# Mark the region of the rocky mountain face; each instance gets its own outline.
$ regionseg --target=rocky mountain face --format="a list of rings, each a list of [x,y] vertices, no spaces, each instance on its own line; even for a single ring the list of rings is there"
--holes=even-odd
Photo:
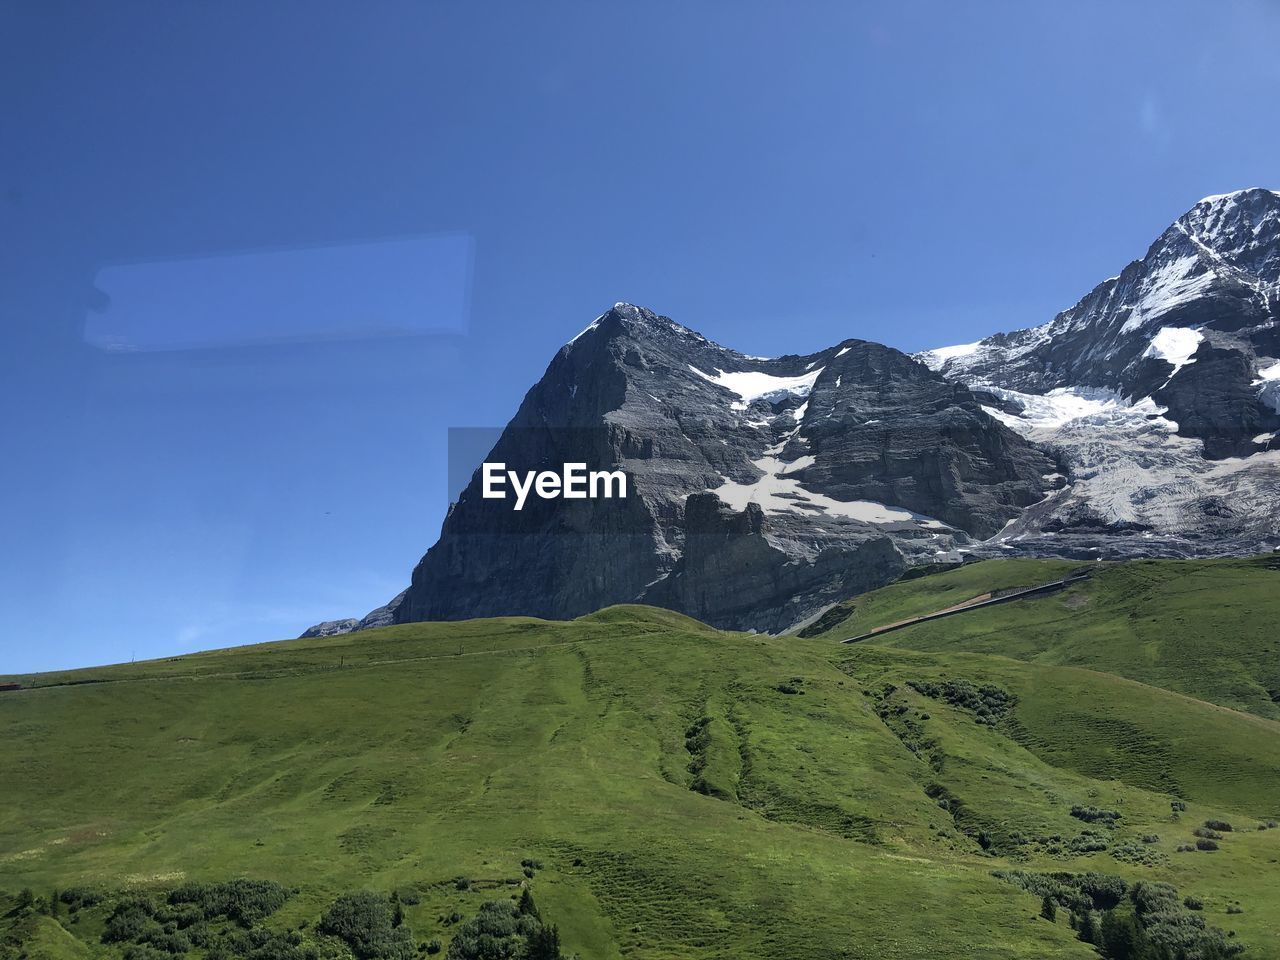
[[[1036,553],[1109,556],[1214,554],[1273,549],[1280,541],[1280,319],[1280,192],[1252,189],[1203,199],[1165,231],[1146,254],[1045,325],[920,354],[917,359],[981,396],[992,414],[1064,463],[1070,483],[1012,523],[991,545]]]
[[[486,458],[522,473],[581,461],[591,470],[622,470],[631,482],[626,499],[529,499],[518,512],[508,500],[485,499],[479,471],[450,510],[439,539],[418,564],[408,590],[362,620],[318,624],[308,635],[323,635],[387,623],[514,614],[566,619],[621,601],[671,607],[723,628],[781,631],[814,616],[832,602],[893,580],[912,564],[1015,551],[1085,557],[1246,552],[1280,545],[1280,280],[1280,194],[1250,190],[1202,201],[1163,233],[1147,254],[1045,325],[909,357],[881,344],[851,339],[809,356],[747,357],[643,308],[618,303],[560,350]]]
[[[450,511],[439,540],[419,564],[395,618],[405,621],[521,613],[551,618],[573,617],[612,603],[638,601],[671,606],[725,627],[780,630],[841,595],[884,583],[913,563],[991,535],[1045,495],[1056,463],[982,409],[969,389],[882,345],[851,339],[814,355],[759,359],[743,356],[641,307],[617,304],[561,350],[525,400],[487,459],[523,473],[581,461],[591,469],[622,469],[632,483],[627,499],[528,500],[521,511],[483,496],[478,473]]]

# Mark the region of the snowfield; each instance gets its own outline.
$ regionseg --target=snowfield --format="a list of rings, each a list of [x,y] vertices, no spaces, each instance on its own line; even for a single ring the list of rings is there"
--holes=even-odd
[[[731,409],[742,412],[755,400],[789,394],[799,397],[806,397],[825,368],[819,368],[794,377],[780,377],[757,371],[727,372],[716,368],[715,375],[709,374],[690,364],[689,369],[698,376],[709,382],[735,393],[740,399],[731,404]]]
[[[1019,416],[986,406],[987,412],[1024,436],[1058,453],[1068,470],[1068,485],[1029,509],[993,539],[998,544],[1055,534],[1058,529],[1090,524],[1126,527],[1141,531],[1143,537],[1182,541],[1204,527],[1208,513],[1219,528],[1226,525],[1236,538],[1266,540],[1280,525],[1280,451],[1268,449],[1248,457],[1213,461],[1204,459],[1201,441],[1177,435],[1177,424],[1163,417],[1164,410],[1148,397],[1132,403],[1112,392],[1095,388],[1065,388],[1043,396],[984,386],[992,394],[1023,407]],[[1261,447],[1272,442],[1271,434],[1255,438]]]

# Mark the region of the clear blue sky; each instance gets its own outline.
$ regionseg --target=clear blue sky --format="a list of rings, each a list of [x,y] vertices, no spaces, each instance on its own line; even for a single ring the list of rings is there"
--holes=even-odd
[[[290,636],[316,620],[363,613],[397,592],[437,533],[446,503],[446,428],[504,423],[560,344],[618,299],[645,304],[749,354],[809,351],[853,335],[915,350],[1045,321],[1141,252],[1171,220],[1203,195],[1280,182],[1280,6],[1272,2],[1022,3],[236,3],[27,3],[0,3],[0,440],[0,673],[98,663]]]

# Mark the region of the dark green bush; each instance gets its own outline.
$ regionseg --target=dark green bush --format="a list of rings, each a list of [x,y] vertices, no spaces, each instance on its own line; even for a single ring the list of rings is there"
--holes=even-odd
[[[561,956],[559,935],[556,926],[541,926],[530,934],[525,955],[526,960],[560,960]]]
[[[1057,906],[1055,900],[1050,895],[1046,894],[1042,899],[1040,915],[1043,918],[1051,922],[1056,922]]]
[[[1114,846],[1110,851],[1112,857],[1121,862],[1143,864],[1151,866],[1157,865],[1167,862],[1168,858],[1165,854],[1146,843],[1142,843],[1132,840],[1128,840]]]
[[[1177,910],[1179,902],[1176,888],[1169,884],[1161,882],[1144,881],[1137,881],[1130,890],[1130,898],[1139,914],[1152,914]]]
[[[103,943],[122,943],[138,939],[148,927],[154,924],[155,905],[148,898],[129,898],[117,904],[107,919],[102,936]]]
[[[517,912],[521,915],[539,917],[540,915],[529,888],[525,887],[522,891],[517,906]]]
[[[1080,835],[1070,838],[1066,843],[1066,851],[1072,855],[1083,855],[1094,852],[1100,852],[1108,849],[1109,843],[1105,836],[1094,831],[1084,831]]]
[[[1122,817],[1119,812],[1100,808],[1094,806],[1074,805],[1070,812],[1073,817],[1089,823],[1098,823],[1113,824]]]
[[[1078,874],[1064,872],[1048,874],[1000,870],[993,874],[1039,897],[1050,897],[1060,906],[1074,911],[1083,917],[1091,911],[1111,909],[1123,899],[1128,889],[1126,882],[1118,876],[1093,872]]]
[[[1089,897],[1095,909],[1110,909],[1117,905],[1127,893],[1128,886],[1125,880],[1118,876],[1090,871],[1079,875],[1064,874],[1060,876],[1071,878],[1071,882],[1083,893]]]
[[[1210,927],[1194,911],[1202,907],[1194,898],[1181,899],[1176,889],[1167,883],[1143,881],[1128,886],[1122,878],[1106,874],[1041,874],[1018,871],[998,871],[994,874],[1041,898],[1042,915],[1047,915],[1046,903],[1072,910],[1072,926],[1080,940],[1095,945],[1106,960],[1223,960],[1237,955],[1244,949],[1230,940],[1231,935]],[[1124,909],[1126,899],[1132,910]]]
[[[173,906],[189,905],[198,909],[205,920],[223,917],[248,928],[275,912],[285,903],[289,895],[288,890],[278,883],[241,878],[223,883],[187,883],[169,893],[168,902]]]
[[[407,960],[413,956],[415,943],[408,927],[394,925],[394,912],[388,899],[377,894],[365,891],[345,894],[337,899],[321,919],[316,929],[343,939],[359,960]]]
[[[301,947],[301,935],[294,931],[282,933],[260,927],[245,930],[233,930],[223,943],[206,953],[206,960],[277,960],[317,960],[321,953],[313,946]],[[325,956],[341,956],[328,951]]]
[[[917,692],[932,699],[939,700],[973,713],[977,723],[993,727],[1018,702],[1015,695],[994,684],[977,685],[965,679],[935,681],[909,681],[907,685]]]
[[[159,951],[172,955],[183,955],[191,949],[192,944],[189,938],[182,933],[156,928],[152,928],[144,933],[138,942],[153,947]]]
[[[488,901],[482,905],[477,916],[460,927],[449,945],[446,960],[559,960],[559,937],[554,928],[544,926],[535,913],[522,913],[520,907],[511,901]]]
[[[59,896],[61,902],[68,905],[73,912],[82,909],[91,908],[102,901],[103,895],[89,888],[83,887],[72,887],[63,890]]]

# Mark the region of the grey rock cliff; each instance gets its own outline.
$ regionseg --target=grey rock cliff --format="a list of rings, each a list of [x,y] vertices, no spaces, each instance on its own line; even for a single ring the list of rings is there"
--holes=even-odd
[[[765,360],[743,356],[643,308],[619,303],[560,351],[527,397],[487,459],[521,471],[583,461],[592,469],[624,469],[634,487],[627,500],[533,500],[521,511],[481,497],[478,474],[450,511],[439,540],[419,564],[395,616],[398,622],[512,614],[564,618],[635,599],[665,605],[725,627],[781,630],[844,594],[888,582],[909,563],[950,553],[973,537],[987,537],[1046,494],[1056,462],[986,413],[966,386],[951,383],[895,349],[849,340],[816,354]]]

